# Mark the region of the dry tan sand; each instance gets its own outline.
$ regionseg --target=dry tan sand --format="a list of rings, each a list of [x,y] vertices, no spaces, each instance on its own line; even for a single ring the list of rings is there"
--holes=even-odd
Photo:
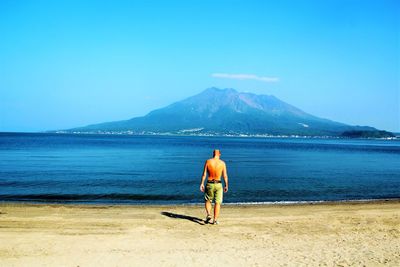
[[[219,225],[203,225],[204,212],[201,206],[112,206],[0,204],[0,266],[400,266],[400,201],[390,202],[272,206],[223,206]]]

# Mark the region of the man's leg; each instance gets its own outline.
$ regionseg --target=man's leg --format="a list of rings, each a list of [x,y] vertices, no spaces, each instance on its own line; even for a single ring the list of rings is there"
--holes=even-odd
[[[216,188],[215,195],[214,215],[214,224],[217,221],[220,213],[221,204],[223,201],[223,193],[222,184],[218,184],[218,187]]]
[[[206,200],[205,203],[205,207],[207,214],[207,216],[210,216],[211,214],[211,210],[212,206],[210,201],[208,200]]]
[[[221,204],[219,203],[215,203],[214,208],[214,221],[218,221],[217,220],[219,216]]]

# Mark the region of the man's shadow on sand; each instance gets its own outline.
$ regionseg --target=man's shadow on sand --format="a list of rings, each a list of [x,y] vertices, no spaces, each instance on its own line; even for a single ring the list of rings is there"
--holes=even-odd
[[[184,215],[172,213],[170,212],[161,212],[162,215],[172,218],[177,219],[182,219],[191,221],[201,225],[205,225],[205,224],[204,220],[201,219],[196,217]]]

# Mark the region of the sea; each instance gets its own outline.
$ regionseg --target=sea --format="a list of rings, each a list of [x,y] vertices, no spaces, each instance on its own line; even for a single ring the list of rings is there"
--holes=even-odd
[[[344,139],[314,138],[276,138],[192,136],[157,136],[27,133],[0,133],[0,202],[57,203],[90,204],[128,204],[132,205],[151,204],[197,204],[203,202],[203,193],[199,191],[200,182],[205,161],[212,156],[213,149],[221,149],[221,159],[226,162],[229,179],[229,191],[224,194],[224,204],[268,204],[337,201],[348,201],[394,199],[400,199],[400,140]]]

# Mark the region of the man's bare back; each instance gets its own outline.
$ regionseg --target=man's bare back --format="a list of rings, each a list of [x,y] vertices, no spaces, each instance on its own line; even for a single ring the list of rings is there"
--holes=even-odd
[[[205,165],[206,165],[208,176],[208,180],[220,180],[221,178],[221,176],[226,168],[224,161],[214,158],[212,158],[207,160]]]
[[[225,185],[224,189],[224,193],[228,191],[228,177],[225,162],[220,159],[219,160],[219,155],[217,155],[212,158],[207,160],[205,164],[201,182],[200,190],[204,193],[204,183],[206,175],[208,174],[208,181],[220,181],[222,175],[224,178]]]

